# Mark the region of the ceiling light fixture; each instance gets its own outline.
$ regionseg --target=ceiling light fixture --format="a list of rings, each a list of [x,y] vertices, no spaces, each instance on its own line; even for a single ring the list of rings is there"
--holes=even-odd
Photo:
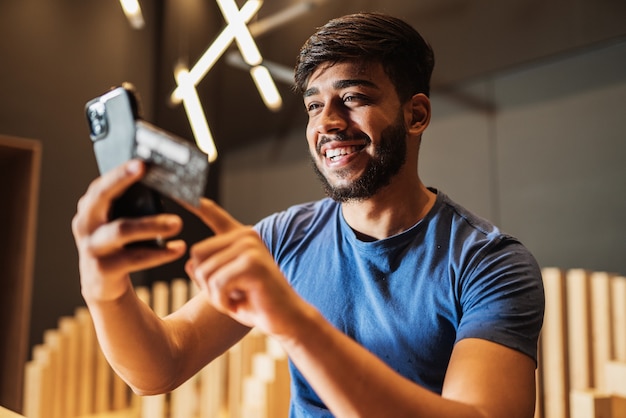
[[[145,26],[145,22],[142,13],[138,0],[120,0],[120,3],[127,18],[131,26],[135,29],[141,29]]]
[[[208,155],[208,161],[213,162],[217,157],[217,150],[201,103],[196,89],[191,80],[189,70],[182,66],[178,66],[175,72],[175,76],[182,99],[183,104],[196,142],[199,148]]]
[[[240,10],[234,0],[216,0],[227,24],[224,28],[191,69],[178,67],[175,71],[177,86],[170,96],[170,103],[175,104],[183,103],[198,146],[209,155],[209,161],[215,160],[217,152],[196,88],[198,84],[206,75],[234,40],[240,53],[228,54],[227,59],[230,63],[248,70],[263,101],[270,110],[277,111],[282,107],[282,99],[272,76],[276,75],[288,84],[292,84],[291,70],[270,62],[265,63],[253,37],[288,22],[328,0],[306,0],[265,19],[248,25],[263,4],[263,0],[247,0]]]
[[[202,80],[238,35],[237,30],[241,31],[241,27],[236,24],[228,24],[189,71],[189,80],[195,87]],[[262,5],[262,1],[258,0],[248,0],[236,14],[236,17],[230,14],[226,21],[242,22],[247,24],[258,11]],[[178,86],[169,98],[174,105],[180,103],[182,99]],[[250,58],[253,53],[248,51],[246,54],[251,62],[253,62]],[[229,0],[234,5],[234,0]],[[230,10],[227,6],[226,10]],[[247,31],[244,26],[244,30]]]

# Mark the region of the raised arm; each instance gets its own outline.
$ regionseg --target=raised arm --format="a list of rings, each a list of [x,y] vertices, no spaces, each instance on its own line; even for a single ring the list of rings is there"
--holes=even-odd
[[[161,393],[172,389],[183,382],[210,360],[217,356],[247,332],[247,328],[219,313],[202,296],[191,300],[182,309],[161,320],[135,295],[129,273],[165,264],[182,256],[186,249],[185,242],[178,240],[169,241],[163,249],[126,248],[125,244],[133,241],[172,237],[181,231],[182,220],[177,215],[163,214],[144,218],[107,220],[112,201],[143,175],[145,168],[140,161],[132,161],[107,173],[93,182],[79,202],[77,212],[72,222],[72,229],[78,250],[81,291],[92,316],[99,342],[108,360],[119,375],[137,392],[143,394]]]

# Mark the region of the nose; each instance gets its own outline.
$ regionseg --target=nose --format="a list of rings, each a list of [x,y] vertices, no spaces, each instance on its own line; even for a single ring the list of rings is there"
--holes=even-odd
[[[347,115],[344,107],[331,102],[326,104],[318,115],[315,117],[314,124],[316,131],[321,134],[340,132],[346,129],[348,124],[348,115]]]

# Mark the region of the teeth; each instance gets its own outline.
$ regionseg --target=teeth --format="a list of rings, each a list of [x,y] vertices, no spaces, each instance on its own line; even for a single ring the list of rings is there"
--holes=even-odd
[[[326,153],[326,157],[332,159],[345,155],[347,155],[357,151],[360,148],[356,146],[351,146],[349,147],[335,148],[327,151]]]

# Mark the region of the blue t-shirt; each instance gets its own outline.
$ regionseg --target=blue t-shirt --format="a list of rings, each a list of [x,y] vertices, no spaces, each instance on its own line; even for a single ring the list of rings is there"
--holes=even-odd
[[[474,215],[450,200],[445,194],[438,192],[436,202],[426,217],[408,230],[388,238],[370,242],[360,241],[343,217],[340,204],[328,198],[319,201],[295,206],[262,220],[256,228],[294,289],[337,328],[376,355],[400,374],[429,390],[440,393],[454,343],[465,338],[479,338],[495,342],[520,351],[536,361],[538,337],[543,318],[544,296],[540,270],[533,256],[517,239],[503,233],[491,223]],[[314,417],[331,416],[321,401],[296,368],[291,365],[292,387],[291,417]]]

